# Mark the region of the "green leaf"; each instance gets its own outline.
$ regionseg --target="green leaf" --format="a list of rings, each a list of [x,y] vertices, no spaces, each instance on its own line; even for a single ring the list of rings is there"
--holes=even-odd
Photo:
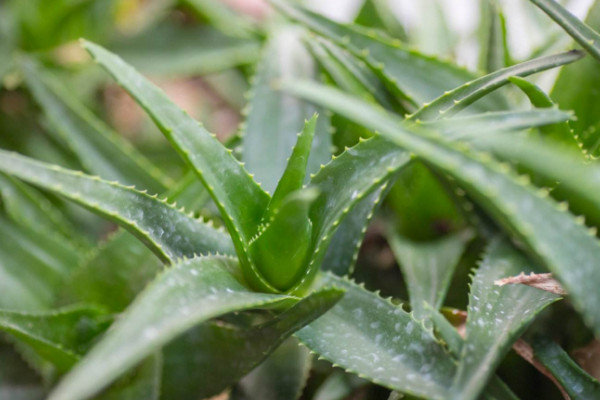
[[[389,3],[385,0],[365,0],[354,22],[357,24],[368,27],[385,30],[390,35],[404,40],[406,37],[405,29],[397,19],[390,7]]]
[[[249,245],[250,254],[257,270],[266,281],[282,293],[290,290],[306,276],[310,253],[312,228],[312,224],[309,218],[310,208],[320,193],[313,188],[293,192],[286,199],[265,227]],[[248,282],[255,287],[258,283]],[[290,235],[293,235],[293,240],[290,240]]]
[[[345,91],[349,92],[366,100],[376,100],[380,104],[389,109],[393,109],[400,108],[390,96],[383,84],[375,74],[361,61],[347,51],[334,44],[330,41],[318,36],[312,35],[305,41],[313,55],[319,62],[322,67],[337,86]]]
[[[70,244],[60,237],[15,224],[0,215],[0,281],[0,309],[25,311],[44,310],[52,307],[57,294],[69,273],[78,263],[78,253]]]
[[[0,196],[2,200],[2,205],[8,217],[20,225],[31,228],[36,230],[54,234],[59,234],[67,240],[73,242],[82,242],[82,240],[78,240],[73,224],[69,220],[49,199],[34,189],[11,177],[0,174]]]
[[[441,307],[457,264],[468,243],[473,237],[472,233],[465,231],[454,234],[429,242],[412,242],[391,231],[387,236],[390,245],[398,261],[408,288],[412,310],[416,318],[422,318],[427,314],[423,309],[425,302],[437,309]]]
[[[336,23],[324,17],[280,0],[270,0],[275,6],[287,16],[305,25],[317,33],[328,38],[337,44],[347,49],[368,64],[386,84],[391,91],[402,101],[405,108],[410,112],[414,111],[423,104],[432,100],[443,93],[475,78],[472,74],[465,70],[410,49],[399,41],[379,37],[375,31],[361,28],[355,25],[344,26]],[[506,108],[506,102],[503,98],[494,96],[484,100],[481,106],[483,110]]]
[[[94,400],[135,400],[139,399],[150,400],[159,400],[161,392],[162,360],[160,352],[144,360],[140,365],[117,381],[108,389],[99,396],[94,397]]]
[[[600,96],[595,89],[600,83],[600,71],[597,60],[590,57],[586,57],[580,61],[562,68],[551,92],[551,96],[561,108],[574,110],[577,120],[571,122],[571,126],[578,141],[582,144],[584,152],[596,157],[600,154],[600,127],[597,116],[600,111]],[[595,29],[600,29],[600,2],[595,1],[592,6],[586,19],[587,23]]]
[[[158,127],[186,161],[192,166],[211,195],[221,213],[224,222],[230,234],[246,275],[250,278],[255,275],[246,247],[260,223],[265,209],[271,197],[259,187],[243,167],[223,145],[199,123],[176,106],[164,93],[115,55],[99,46],[89,42],[82,42],[85,48],[99,64],[109,72],[136,100],[152,118]],[[274,290],[267,282],[261,282],[264,290]]]
[[[197,327],[165,347],[165,361],[163,394],[165,399],[196,398],[205,398],[219,393],[251,371],[293,333],[329,310],[342,297],[343,291],[337,288],[326,288],[311,294],[287,310],[261,324],[250,327],[237,327],[221,323],[209,322]]]
[[[600,292],[595,289],[600,281],[600,269],[596,268],[597,260],[600,256],[600,244],[593,234],[589,233],[578,221],[561,206],[547,197],[547,193],[538,191],[512,174],[508,168],[479,153],[469,151],[464,144],[458,149],[431,134],[403,124],[400,120],[381,110],[359,100],[350,98],[341,92],[310,83],[286,83],[287,88],[301,97],[318,103],[364,126],[377,131],[397,144],[420,156],[434,167],[454,177],[460,186],[503,227],[518,237],[525,245],[561,282],[568,291],[575,306],[582,314],[587,324],[600,334]]]
[[[450,117],[470,105],[474,102],[490,93],[509,82],[508,78],[515,76],[526,76],[574,62],[580,59],[584,54],[580,51],[576,50],[572,50],[567,52],[542,57],[526,61],[522,63],[499,70],[464,84],[445,93],[429,103],[426,104],[410,116],[409,119],[418,120],[433,120]]]
[[[286,198],[292,193],[302,189],[307,173],[307,166],[317,122],[317,115],[314,115],[310,120],[306,121],[305,126],[301,133],[298,135],[298,139],[289,158],[287,165],[278,183],[272,198],[264,215],[263,219],[266,223],[277,213],[282,206]]]
[[[182,3],[188,7],[192,12],[204,18],[212,25],[224,33],[228,35],[240,37],[247,37],[252,35],[256,29],[252,20],[244,16],[233,11],[227,4],[217,0],[182,0]]]
[[[311,277],[315,276],[323,260],[334,233],[344,219],[354,207],[379,188],[384,188],[391,177],[400,169],[408,163],[410,156],[405,152],[390,145],[387,141],[379,138],[365,140],[336,157],[316,174],[311,177],[309,188],[317,188],[320,194],[312,207],[310,213],[310,218],[312,222],[313,252],[306,277],[299,283],[298,288],[311,282]],[[362,234],[363,226],[358,233]]]
[[[582,369],[578,364],[574,362],[564,350],[557,344],[545,338],[537,338],[532,343],[535,359],[539,361],[558,381],[572,399],[591,400],[596,399],[600,391],[600,382],[595,379]]]
[[[571,208],[582,214],[595,226],[600,224],[600,195],[595,189],[600,183],[600,167],[593,163],[587,163],[580,158],[578,153],[565,151],[563,147],[541,140],[520,135],[488,135],[490,136],[475,139],[472,143],[478,148],[491,152],[502,159],[515,163],[543,177],[552,184],[559,182],[560,184],[553,190],[553,194],[568,201]],[[536,154],[535,158],[530,156]]]
[[[263,362],[243,379],[239,385],[247,398],[269,400],[294,400],[299,399],[310,371],[312,358],[307,348],[301,347],[296,338],[291,338],[286,341]]]
[[[179,257],[197,254],[220,252],[226,254],[232,253],[228,236],[152,196],[118,184],[104,181],[96,177],[87,176],[80,172],[69,171],[57,166],[52,166],[12,153],[0,150],[0,171],[19,178],[37,186],[50,190],[86,207],[91,210],[113,220],[129,230],[154,251],[159,258],[172,261]]]
[[[499,5],[493,0],[484,0],[481,4],[480,32],[479,37],[480,46],[479,63],[480,68],[488,72],[492,72],[500,69],[510,64],[510,57],[507,39],[507,30],[505,17]]]
[[[555,104],[549,96],[540,88],[536,85],[522,78],[514,76],[509,78],[509,81],[521,89],[527,96],[530,100],[533,106],[541,108],[548,108],[555,107]],[[574,149],[578,148],[577,143],[567,121],[539,128],[544,135],[559,143],[563,143]]]
[[[358,202],[349,212],[344,218],[335,232],[331,241],[328,245],[322,264],[321,269],[327,271],[331,271],[339,276],[351,274],[357,261],[359,251],[369,223],[373,216],[377,207],[388,191],[389,184],[385,191],[384,188],[376,190]]]
[[[316,391],[312,400],[341,400],[345,399],[356,389],[361,386],[365,385],[368,381],[365,380],[350,374],[347,374],[341,371],[334,370],[325,380]]]
[[[96,117],[93,113],[75,100],[60,83],[32,59],[25,59],[21,62],[27,85],[42,108],[51,125],[70,148],[87,171],[108,180],[115,180],[125,185],[135,185],[139,188],[149,190],[155,193],[163,192],[167,186],[172,184],[169,178],[163,175],[161,171],[146,159],[130,144]]]
[[[510,111],[488,112],[470,116],[460,116],[432,121],[421,122],[423,126],[429,129],[441,132],[446,138],[454,140],[468,140],[496,132],[503,132],[523,130],[532,128],[561,123],[573,118],[573,113],[552,108],[550,109],[535,109],[523,111]]]
[[[40,313],[28,313],[4,311],[0,311],[0,329],[19,341],[28,345],[38,356],[54,365],[59,373],[65,373],[78,361],[80,357],[88,348],[92,339],[106,329],[108,320],[104,319],[98,310],[84,307],[71,307],[60,310],[56,310]]]
[[[529,0],[544,12],[558,24],[580,45],[595,58],[600,60],[600,35],[593,29],[581,21],[562,6],[554,0]]]
[[[215,256],[210,256],[183,261],[168,269],[140,294],[122,317],[112,326],[110,331],[77,365],[58,385],[48,399],[55,400],[64,400],[85,398],[96,393],[147,356],[189,329],[212,318],[231,312],[255,308],[265,308],[288,305],[295,302],[295,298],[285,296],[251,292],[238,281],[239,272],[237,262],[230,258]]]
[[[149,74],[168,77],[204,75],[219,72],[242,65],[253,63],[257,58],[260,49],[258,41],[228,37],[212,28],[203,26],[180,26],[173,24],[162,24],[137,36],[119,40],[115,45],[110,47],[111,51],[121,56],[125,61],[141,71]]]
[[[417,396],[435,399],[444,399],[455,371],[455,365],[451,358],[422,325],[399,307],[348,281],[330,274],[323,274],[320,284],[325,286],[333,284],[346,290],[344,297],[333,309],[311,324],[297,332],[295,336],[311,350],[330,362],[377,384]]]
[[[558,299],[557,295],[523,285],[507,285],[500,287],[495,286],[495,280],[529,271],[530,261],[513,249],[507,241],[494,240],[490,245],[484,258],[473,279],[470,292],[465,342],[452,388],[452,399],[470,400],[478,397],[504,356],[530,323],[544,308]]]
[[[242,129],[243,160],[247,169],[254,174],[256,180],[260,182],[265,189],[273,193],[288,164],[288,159],[298,138],[297,134],[302,131],[306,120],[315,114],[316,107],[273,88],[275,83],[282,79],[312,79],[316,71],[314,62],[302,43],[298,29],[284,29],[275,32],[263,51],[263,57],[258,65],[251,92],[248,107],[245,111],[247,117]],[[309,173],[315,172],[322,165],[331,159],[331,144],[329,128],[329,117],[321,114],[315,126],[314,139],[309,147],[311,151],[306,163]],[[301,182],[305,182],[303,174]]]
[[[16,351],[12,347],[0,341],[0,373],[0,398],[14,400],[43,400],[47,394],[39,376],[27,365]]]

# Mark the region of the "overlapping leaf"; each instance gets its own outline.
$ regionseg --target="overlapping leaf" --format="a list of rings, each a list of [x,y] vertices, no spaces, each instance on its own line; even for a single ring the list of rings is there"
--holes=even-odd
[[[94,177],[52,166],[6,151],[0,151],[0,171],[11,175],[43,188],[48,189],[119,223],[135,235],[164,260],[174,260],[179,257],[218,252],[226,254],[232,254],[231,244],[227,235],[203,223],[148,194]]]
[[[464,148],[458,149],[427,132],[405,127],[402,122],[386,113],[360,100],[352,99],[336,90],[308,83],[290,84],[286,86],[301,97],[312,100],[356,122],[379,132],[400,146],[419,155],[431,165],[453,176],[462,187],[502,226],[523,241],[531,252],[537,256],[558,278],[568,290],[574,303],[589,325],[600,335],[600,309],[596,306],[600,301],[600,292],[594,289],[600,281],[600,272],[595,261],[600,257],[600,242],[570,214],[553,201],[510,173],[510,168],[501,165],[490,158]]]
[[[217,256],[209,256],[180,262],[163,273],[148,286],[98,344],[91,351],[59,384],[48,399],[63,400],[85,398],[96,393],[134,365],[182,333],[207,320],[231,312],[254,308],[265,308],[288,305],[295,302],[295,298],[285,296],[251,292],[238,281],[241,277],[237,263],[234,259]]]

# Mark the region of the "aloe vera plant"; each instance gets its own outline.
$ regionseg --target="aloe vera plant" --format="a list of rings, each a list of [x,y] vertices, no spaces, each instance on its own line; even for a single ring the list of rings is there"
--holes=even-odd
[[[594,85],[598,65],[597,1],[585,24],[555,1],[532,1],[583,48],[533,54],[523,62],[514,62],[506,37],[511,11],[494,2],[483,7],[479,57],[486,72],[474,72],[410,46],[411,42],[446,52],[452,42],[440,11],[438,30],[413,32],[397,20],[385,0],[365,0],[353,23],[342,24],[292,2],[273,0],[259,22],[228,3],[211,0],[138,4],[116,1],[60,2],[51,11],[41,2],[0,4],[1,35],[0,52],[9,62],[0,68],[0,261],[0,398],[33,400],[310,399],[471,399],[600,398],[600,383],[593,370],[577,363],[568,351],[600,338],[600,260],[598,179],[596,119],[588,103],[596,100],[593,90],[581,96],[563,82],[577,70],[579,83]],[[240,119],[238,131],[224,140],[215,110],[185,110],[158,84],[176,76]],[[123,135],[115,117],[121,109],[145,131]],[[535,74],[562,67],[553,90],[548,94]],[[553,285],[536,288],[529,283],[548,272]],[[117,104],[117,98],[124,91],[134,102]],[[85,62],[73,66],[72,54]],[[100,26],[83,23],[95,17]],[[46,21],[35,13],[47,10]],[[527,361],[543,373],[528,369]]]

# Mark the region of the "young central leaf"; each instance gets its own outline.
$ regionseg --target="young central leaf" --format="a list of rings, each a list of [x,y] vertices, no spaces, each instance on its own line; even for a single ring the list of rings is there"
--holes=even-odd
[[[304,274],[308,261],[306,257],[311,244],[312,230],[312,224],[309,218],[310,207],[319,194],[317,189],[302,189],[317,119],[315,114],[310,120],[306,122],[305,127],[299,135],[291,156],[270,202],[263,216],[263,224],[254,240],[250,243],[250,254],[253,262],[264,279],[277,289],[283,291],[291,289]]]
[[[312,224],[308,216],[310,207],[319,194],[315,188],[295,192],[288,196],[264,230],[250,245],[250,254],[259,271],[266,280],[278,290],[285,291],[291,289],[304,273],[305,266],[308,264],[306,258],[311,242]]]

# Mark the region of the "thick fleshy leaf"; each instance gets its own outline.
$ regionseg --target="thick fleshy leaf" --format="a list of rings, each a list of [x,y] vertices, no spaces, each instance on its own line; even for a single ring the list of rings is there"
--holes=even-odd
[[[79,263],[79,256],[76,250],[60,236],[56,236],[16,224],[2,216],[0,220],[0,281],[0,309],[26,311],[45,310],[53,307],[57,294],[69,273]]]
[[[376,190],[358,202],[349,212],[344,218],[340,224],[327,248],[321,267],[322,270],[331,271],[339,276],[344,276],[350,274],[353,270],[356,263],[362,241],[366,233],[368,225],[374,214],[375,210],[388,191],[381,188]]]
[[[239,257],[244,265],[249,264],[246,247],[260,223],[264,211],[270,199],[269,195],[260,188],[244,168],[224,146],[198,122],[175,105],[164,93],[117,56],[99,46],[89,42],[83,42],[84,46],[96,61],[111,74],[124,89],[128,91],[152,118],[159,128],[180,154],[194,169],[210,193],[218,208],[230,234]]]
[[[569,201],[570,206],[579,213],[583,213],[588,220],[594,225],[600,224],[600,194],[595,189],[600,183],[600,168],[597,164],[584,162],[577,152],[567,152],[563,147],[554,145],[545,141],[518,135],[490,135],[471,141],[476,147],[490,152],[502,159],[519,164],[528,170],[545,178],[550,183],[560,182],[559,186],[554,189],[555,194]],[[535,158],[530,156],[536,154]]]
[[[366,100],[375,100],[380,104],[387,108],[392,109],[398,107],[379,78],[362,62],[346,50],[340,47],[328,40],[319,36],[315,36],[306,41],[312,53],[322,67],[327,73],[333,82],[340,88]]]
[[[10,346],[2,342],[0,344],[0,398],[4,399],[19,400],[43,400],[47,394],[40,377],[26,364],[18,353]]]
[[[314,115],[310,120],[306,121],[304,128],[299,135],[296,143],[290,156],[282,176],[278,183],[274,193],[263,218],[264,222],[268,223],[271,218],[275,215],[282,206],[286,198],[295,191],[302,189],[307,173],[307,166],[315,131],[318,116]]]
[[[483,71],[491,72],[501,69],[510,64],[510,57],[507,40],[507,33],[505,17],[500,7],[495,1],[485,0],[481,3],[480,17],[480,26],[479,41],[480,45],[479,62],[479,66]]]
[[[410,160],[410,156],[405,152],[396,148],[380,138],[365,140],[336,157],[316,174],[311,177],[309,188],[317,188],[320,195],[311,208],[310,217],[312,223],[313,251],[307,273],[302,282],[298,283],[298,289],[306,286],[316,274],[325,256],[327,247],[331,240],[335,231],[354,206],[370,195],[374,191],[385,186],[391,177]],[[362,228],[358,233],[362,234]]]
[[[402,101],[406,110],[412,112],[443,93],[474,79],[474,75],[465,70],[430,56],[426,56],[408,48],[398,40],[379,37],[375,31],[365,29],[355,25],[349,26],[340,25],[324,17],[280,0],[271,0],[285,15],[307,26],[315,32],[328,38],[347,49],[367,63]],[[494,96],[484,100],[481,106],[483,110],[506,108],[506,101],[501,97]]]
[[[37,313],[29,313],[0,311],[0,329],[21,342],[27,345],[40,357],[54,366],[59,373],[65,373],[78,361],[80,357],[89,347],[91,340],[107,328],[109,320],[102,316],[100,310],[81,307],[71,307],[66,309]]]
[[[242,129],[243,160],[246,167],[263,186],[266,190],[273,193],[286,168],[290,156],[298,138],[298,133],[302,131],[306,120],[313,116],[317,109],[312,105],[275,89],[274,84],[283,79],[312,79],[317,71],[314,62],[302,43],[299,29],[288,29],[275,32],[264,49],[262,59],[258,65],[246,111],[247,117]],[[315,131],[307,164],[308,173],[313,173],[323,164],[331,159],[331,142],[329,128],[329,117],[322,112],[315,126]],[[306,181],[303,176],[302,182]]]
[[[412,311],[418,319],[422,318],[427,314],[423,309],[425,302],[437,309],[442,305],[456,266],[467,244],[473,236],[470,232],[464,231],[430,242],[413,242],[404,238],[393,232],[388,233],[387,238],[399,264],[406,282],[410,298]]]
[[[522,130],[565,122],[573,117],[573,113],[552,108],[553,109],[536,109],[524,111],[510,111],[490,112],[464,117],[460,116],[432,121],[422,122],[423,126],[429,129],[440,131],[446,138],[456,140],[467,139],[475,137],[484,136],[489,133],[498,132],[504,132]]]
[[[60,83],[32,59],[27,59],[22,62],[22,67],[28,87],[41,107],[53,128],[73,151],[81,164],[87,172],[97,175],[107,180],[114,180],[126,185],[135,185],[141,189],[146,189],[154,193],[162,193],[171,182],[159,169],[152,164],[118,134],[112,130],[83,105],[77,102]]]
[[[96,393],[143,359],[184,332],[209,319],[231,312],[254,308],[265,308],[288,305],[295,302],[295,298],[285,296],[251,292],[238,281],[241,277],[237,263],[234,259],[217,256],[207,256],[180,262],[163,273],[146,288],[103,338],[58,385],[49,398],[53,400],[64,400],[86,398]]]
[[[52,166],[10,152],[0,151],[0,171],[61,195],[79,204],[120,224],[139,238],[163,260],[174,260],[179,257],[218,252],[225,254],[232,254],[231,243],[226,234],[213,228],[152,196],[118,184],[104,181],[98,178]]]
[[[61,235],[67,240],[77,242],[81,241],[76,236],[74,227],[65,215],[46,197],[34,189],[13,178],[0,174],[0,195],[3,207],[8,217],[19,224],[34,229]]]
[[[529,271],[530,260],[518,253],[507,241],[494,240],[490,245],[482,262],[474,276],[469,297],[469,302],[465,341],[453,385],[451,399],[464,400],[477,399],[480,393],[509,349],[538,314],[547,306],[557,300],[559,296],[548,292],[522,285],[506,285],[501,287],[495,286],[494,281],[503,277]]]
[[[591,57],[586,57],[580,61],[562,68],[551,92],[551,96],[561,108],[573,110],[578,118],[570,123],[577,138],[584,151],[596,157],[600,155],[600,125],[598,121],[598,114],[600,110],[600,95],[595,89],[600,83],[600,71],[597,60]],[[600,29],[600,2],[594,1],[585,22],[594,29]]]
[[[359,100],[350,98],[339,91],[310,83],[286,83],[288,88],[301,97],[314,101],[364,126],[377,131],[397,144],[420,156],[432,166],[454,177],[482,208],[490,213],[500,225],[518,237],[527,247],[563,284],[570,294],[574,304],[589,325],[600,335],[600,292],[595,289],[600,281],[600,270],[597,266],[597,260],[600,256],[600,244],[594,235],[589,233],[575,218],[547,196],[545,192],[541,193],[511,173],[510,169],[479,153],[470,151],[463,145],[459,149],[428,132],[407,127],[398,119],[385,112]]]
[[[235,12],[231,7],[219,0],[182,0],[182,4],[186,6],[195,14],[204,18],[212,25],[227,35],[235,36],[245,38],[253,35],[256,28],[252,20],[244,15]]]
[[[94,397],[94,400],[135,400],[139,399],[150,400],[160,400],[162,381],[161,383],[163,364],[161,353],[157,353],[144,361],[133,370],[118,380],[108,389],[98,396]]]
[[[555,104],[549,96],[540,88],[536,85],[522,78],[515,76],[509,78],[509,81],[518,87],[527,95],[533,106],[541,108],[548,108],[555,107]],[[543,134],[560,143],[564,143],[574,149],[579,148],[567,121],[542,127],[539,129]]]
[[[282,313],[264,323],[251,327],[239,328],[227,324],[209,322],[191,330],[165,348],[165,361],[163,395],[163,399],[190,399],[205,398],[219,393],[240,379],[254,368],[294,332],[316,319],[329,310],[342,297],[343,291],[337,288],[326,288],[313,293]]]
[[[600,60],[600,34],[573,15],[555,0],[529,0],[543,11],[558,24],[580,45],[595,58]]]
[[[570,357],[559,345],[547,339],[537,338],[532,343],[535,359],[541,363],[557,380],[572,399],[593,400],[597,398],[600,391],[600,382],[592,377],[586,372],[574,361]]]
[[[299,398],[301,394],[309,374],[312,358],[311,354],[306,348],[301,346],[295,338],[290,338],[282,344],[279,348],[269,355],[269,357],[242,380],[239,385],[240,389],[246,398],[270,400],[295,400]]]
[[[474,102],[494,91],[500,87],[509,83],[508,77],[517,76],[526,76],[574,62],[583,57],[584,53],[577,50],[572,50],[564,53],[532,59],[519,64],[502,69],[468,82],[456,88],[445,93],[429,103],[426,104],[414,113],[408,117],[411,119],[418,120],[433,120],[450,117],[462,110]]]
[[[120,56],[126,61],[140,71],[157,76],[175,77],[180,76],[194,76],[214,73],[254,62],[260,49],[259,43],[255,40],[232,38],[221,33],[213,28],[202,26],[177,26],[173,24],[162,24],[139,35],[121,40],[109,49]]]
[[[316,321],[299,331],[294,335],[312,351],[336,365],[380,385],[416,396],[434,399],[445,399],[456,368],[452,358],[423,326],[400,307],[342,278],[329,274],[322,275],[321,285],[336,285],[346,290],[346,294],[335,307]]]

